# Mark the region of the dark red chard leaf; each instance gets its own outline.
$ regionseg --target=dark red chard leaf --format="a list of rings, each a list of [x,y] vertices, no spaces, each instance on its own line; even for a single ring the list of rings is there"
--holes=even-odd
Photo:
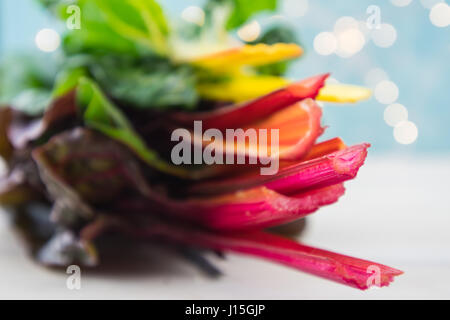
[[[20,149],[24,148],[31,142],[40,138],[44,133],[67,120],[74,120],[77,115],[77,108],[75,98],[75,91],[71,91],[71,92],[54,100],[41,118],[32,118],[19,113],[18,111],[14,112],[13,121],[9,130],[9,138],[15,148]]]
[[[228,252],[234,252],[254,256],[278,263],[330,280],[363,290],[373,286],[387,286],[393,281],[395,276],[402,275],[402,271],[373,262],[339,254],[301,244],[286,238],[260,231],[241,233],[213,233],[198,229],[161,223],[153,223],[146,228],[143,224],[127,230],[134,235],[138,235],[142,237],[161,238],[166,240],[193,246]]]
[[[76,227],[82,222],[94,218],[95,212],[70,185],[63,180],[45,160],[44,156],[38,155],[33,156],[39,167],[41,178],[44,183],[49,196],[53,201],[53,205],[51,215],[51,220],[55,223],[67,227]]]
[[[0,107],[0,157],[8,161],[12,154],[13,150],[11,143],[8,137],[8,131],[11,123],[12,117],[12,109],[5,107]]]
[[[46,186],[47,190],[54,202],[52,218],[61,224],[71,226],[85,220],[90,220],[96,215],[95,208],[108,208],[113,207],[114,202],[126,194],[140,195],[145,198],[150,192],[146,183],[140,171],[138,163],[125,146],[97,132],[81,128],[77,128],[53,137],[49,142],[33,151],[33,157],[38,166],[41,177]]]
[[[46,144],[34,150],[33,156],[38,165],[44,180],[51,178],[52,182],[57,182],[70,186],[79,197],[89,203],[98,205],[108,203],[115,199],[123,191],[146,191],[147,187],[139,170],[136,160],[130,154],[127,149],[120,144],[98,133],[85,129],[77,128],[71,131],[55,136]],[[59,191],[54,189],[54,193]]]
[[[245,176],[226,179],[220,179],[194,184],[189,188],[188,193],[192,195],[211,195],[231,192],[251,188],[257,186],[264,186],[269,189],[285,195],[291,195],[306,190],[333,185],[352,179],[355,177],[359,169],[363,164],[366,157],[369,144],[361,144],[328,154],[311,160],[296,162],[284,162],[278,173],[271,176],[261,176],[258,171]],[[317,155],[324,150],[328,150],[323,144],[316,151],[312,150],[311,155]],[[330,145],[333,147],[336,141],[330,141]]]
[[[38,166],[41,178],[45,184],[47,191],[54,202],[52,213],[52,220],[64,226],[73,226],[95,217],[95,213],[90,204],[107,204],[119,194],[122,189],[126,187],[128,182],[125,167],[131,167],[126,158],[127,152],[121,153],[121,146],[99,134],[78,128],[71,131],[55,136],[46,144],[33,151],[33,157]]]
[[[172,120],[184,127],[191,127],[194,121],[202,120],[204,129],[214,128],[222,130],[224,129],[241,128],[251,123],[265,118],[295,103],[308,98],[314,99],[324,85],[325,81],[329,75],[325,74],[306,79],[302,81],[292,84],[283,89],[274,92],[252,101],[244,103],[221,108],[218,110],[208,112],[186,113],[183,112],[175,113],[171,116]]]

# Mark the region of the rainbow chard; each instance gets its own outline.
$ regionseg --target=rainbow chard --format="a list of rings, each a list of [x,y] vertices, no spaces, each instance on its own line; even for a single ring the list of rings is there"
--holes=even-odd
[[[211,249],[233,252],[253,256],[271,261],[330,280],[363,290],[375,285],[381,287],[388,286],[393,280],[395,276],[402,275],[402,271],[384,265],[369,261],[351,257],[304,245],[289,239],[261,231],[242,233],[224,234],[208,233],[200,230],[178,229],[165,225],[158,225],[145,229],[135,230],[140,236],[149,237],[159,237],[180,243],[186,243]]]
[[[344,149],[285,168],[275,177],[271,177],[269,181],[253,180],[249,186],[221,192],[217,190],[213,196],[198,198],[190,196],[186,198],[171,198],[147,183],[138,163],[129,151],[121,145],[94,132],[79,128],[73,131],[59,135],[33,153],[42,176],[55,203],[52,213],[53,219],[78,224],[84,221],[97,221],[100,217],[107,224],[134,237],[158,238],[178,244],[199,247],[214,250],[235,252],[259,257],[289,266],[293,268],[362,289],[368,288],[371,284],[386,286],[400,271],[375,263],[309,247],[259,230],[293,221],[314,212],[321,206],[333,203],[344,193],[343,181],[353,178],[365,159],[367,144]],[[85,245],[97,237],[101,236],[101,232],[92,236],[89,223],[79,241]],[[380,282],[370,282],[373,268],[381,269]],[[62,198],[66,207],[59,205]],[[127,218],[127,214],[130,210],[134,213]],[[210,181],[207,190],[214,186]],[[92,208],[102,207],[103,212]],[[73,247],[80,250],[80,245]],[[48,245],[45,252],[48,256]]]
[[[183,32],[173,27],[156,0],[76,0],[82,11],[81,29],[68,31],[64,36],[64,60],[48,78],[42,70],[51,70],[49,58],[31,71],[15,75],[2,66],[0,75],[8,75],[8,86],[0,90],[0,138],[0,156],[5,160],[7,171],[0,179],[0,204],[13,208],[17,224],[30,241],[32,256],[45,265],[67,266],[74,263],[96,267],[102,260],[101,244],[111,234],[146,241],[151,240],[169,243],[217,274],[197,253],[203,250],[244,254],[264,259],[359,289],[388,285],[401,271],[380,264],[311,247],[278,235],[276,229],[304,218],[325,206],[334,203],[345,194],[344,182],[355,178],[367,155],[368,143],[348,146],[339,138],[319,142],[324,129],[319,101],[353,103],[369,98],[370,90],[355,86],[326,84],[328,73],[293,82],[282,76],[290,62],[304,52],[298,44],[278,37],[275,29],[250,44],[236,43],[227,32],[240,26],[257,12],[276,9],[276,0],[258,2],[241,0],[206,1],[204,28],[183,27]],[[171,134],[178,128],[189,141],[187,145],[202,153],[214,146],[214,156],[249,160],[245,164],[199,163],[176,163],[171,156],[174,145]],[[213,129],[220,134],[235,129],[277,132],[277,145],[267,145],[267,140],[248,141],[236,139],[229,144],[217,139],[206,141],[196,131],[196,122],[201,122],[203,130]],[[54,13],[67,20],[67,0],[40,0]],[[264,162],[277,159],[277,171],[269,175],[261,174]]]
[[[219,129],[236,128],[240,128],[253,121],[254,122],[263,119],[300,101],[309,98],[315,98],[323,86],[328,75],[320,75],[290,85],[249,102],[227,106],[216,111],[196,113],[174,113],[171,117],[174,121],[182,125],[192,125],[193,121],[202,121],[203,125],[205,129],[214,128]]]

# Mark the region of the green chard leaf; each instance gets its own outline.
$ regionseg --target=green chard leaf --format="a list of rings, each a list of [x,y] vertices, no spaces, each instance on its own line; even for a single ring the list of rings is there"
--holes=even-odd
[[[89,69],[95,79],[105,91],[114,98],[128,105],[140,108],[153,108],[164,109],[182,107],[189,109],[194,108],[199,99],[196,89],[196,82],[197,82],[195,70],[191,66],[185,65],[173,65],[166,59],[155,57],[149,57],[136,60],[111,56],[105,56],[94,60]]]
[[[156,52],[160,54],[166,54],[168,49],[166,39],[168,32],[168,25],[163,14],[161,7],[153,0],[93,0],[102,12],[109,26],[118,34],[125,38],[152,48]]]
[[[87,72],[85,68],[81,67],[73,68],[64,69],[57,75],[54,87],[52,93],[53,99],[61,97],[65,95],[76,88],[81,78],[87,76]]]
[[[254,15],[263,11],[273,11],[277,9],[278,0],[260,0],[256,1],[242,0],[209,0],[206,5],[205,8],[206,13],[209,14],[218,7],[222,7],[227,6],[231,8],[231,12],[228,20],[226,26],[226,30],[232,30],[237,28],[241,26],[247,22]]]
[[[236,28],[242,25],[250,19],[253,15],[262,11],[272,11],[276,10],[277,6],[277,0],[260,0],[256,1],[240,0],[233,0],[234,5],[234,9],[227,24],[227,29],[231,30]]]
[[[58,0],[39,0],[63,20],[68,21],[74,13],[68,7],[74,4],[80,8],[80,28],[69,31],[64,40],[64,47],[67,53],[94,52],[113,52],[134,55],[151,52],[161,55],[167,55],[169,50],[168,40],[169,32],[168,24],[161,7],[155,0],[74,0],[70,1]]]

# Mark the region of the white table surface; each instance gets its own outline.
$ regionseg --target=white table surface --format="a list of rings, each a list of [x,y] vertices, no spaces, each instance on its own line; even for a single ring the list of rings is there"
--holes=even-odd
[[[51,271],[34,264],[28,257],[16,235],[11,230],[5,215],[0,213],[0,298],[81,299],[282,299],[450,299],[450,158],[429,159],[395,158],[379,158],[371,156],[355,181],[347,182],[347,194],[336,204],[322,209],[310,217],[306,234],[303,241],[308,244],[342,253],[383,263],[405,271],[390,287],[370,290],[364,292],[257,259],[230,254],[226,260],[213,259],[226,275],[218,279],[207,278],[189,263],[153,247],[149,247],[144,258],[120,262],[118,266],[100,271],[82,271],[82,288],[77,291],[68,290],[66,286],[67,275],[62,271]]]

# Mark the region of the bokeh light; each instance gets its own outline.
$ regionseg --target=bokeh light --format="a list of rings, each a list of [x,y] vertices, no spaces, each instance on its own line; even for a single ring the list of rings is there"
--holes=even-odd
[[[397,101],[399,94],[399,90],[396,84],[391,81],[385,80],[377,84],[375,88],[374,94],[377,101],[383,104],[391,104]]]
[[[386,123],[390,126],[394,127],[398,125],[400,123],[408,120],[408,111],[406,107],[398,103],[397,103],[390,105],[385,109],[384,114],[384,119]]]
[[[254,41],[260,36],[261,32],[261,28],[260,24],[256,21],[253,21],[239,29],[238,34],[239,38],[246,42],[249,42]]]
[[[43,28],[45,29],[42,29],[36,34],[35,39],[35,43],[36,45],[39,49],[40,50],[44,52],[52,52],[56,51],[59,47],[61,43],[61,38],[60,36],[55,30],[47,28]]]
[[[314,40],[314,48],[317,53],[321,55],[329,55],[335,52],[337,48],[337,40],[334,34],[330,32],[322,32],[317,35]]]
[[[348,16],[342,16],[344,17],[340,17],[335,23],[334,27],[334,31],[335,33],[339,33],[345,31],[349,29],[356,29],[359,27],[359,23],[355,18]]]
[[[355,28],[351,28],[341,32],[337,36],[337,40],[338,46],[336,52],[340,57],[347,58],[357,53],[364,47],[365,43],[365,38],[362,32],[358,29]]]
[[[398,143],[407,145],[413,143],[417,140],[418,136],[418,129],[416,125],[412,122],[410,121],[404,121],[399,123],[395,126],[393,134],[394,134],[394,138]]]
[[[383,48],[387,48],[393,45],[395,42],[397,38],[397,32],[394,26],[390,24],[384,23],[380,25],[380,28],[375,28],[372,33],[371,36],[372,40],[375,44],[376,45]]]
[[[370,39],[370,35],[372,31],[371,28],[370,30],[367,24],[367,21],[363,20],[361,20],[357,22],[357,26],[358,28],[363,34],[366,38],[366,40],[368,40]]]
[[[429,16],[430,20],[432,24],[438,27],[446,27],[450,25],[450,6],[445,3],[439,3],[435,5],[434,5],[431,10]]]
[[[396,41],[397,37],[397,31],[393,25],[386,23],[381,24],[379,28],[370,29],[365,20],[358,20],[350,16],[342,16],[336,20],[332,32],[322,32],[317,35],[314,40],[314,47],[316,52],[321,55],[330,55],[334,53],[340,57],[345,58],[349,58],[362,50],[368,41],[372,40],[376,46],[383,48],[391,47]]]

